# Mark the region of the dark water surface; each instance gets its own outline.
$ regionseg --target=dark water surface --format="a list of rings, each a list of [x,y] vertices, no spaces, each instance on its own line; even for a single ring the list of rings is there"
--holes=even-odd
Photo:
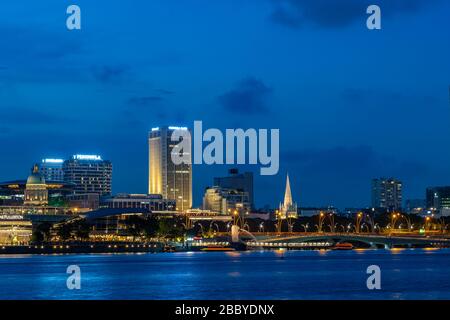
[[[275,252],[244,252],[133,254],[51,255],[30,255],[0,256],[0,299],[450,299],[450,249],[429,250],[412,249],[405,250],[319,251],[289,251],[282,254]],[[67,277],[66,270],[69,265],[78,265],[81,269],[81,290],[68,290],[66,284]],[[381,269],[381,290],[368,290],[366,284],[367,277],[366,268],[371,265],[378,265]]]

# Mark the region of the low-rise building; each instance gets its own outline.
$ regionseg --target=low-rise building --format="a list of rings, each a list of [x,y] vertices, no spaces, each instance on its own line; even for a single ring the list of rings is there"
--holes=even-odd
[[[249,199],[249,193],[240,190],[223,188],[216,186],[215,187],[207,188],[204,195],[203,200],[203,209],[208,210],[214,211],[220,214],[230,214],[231,211],[238,210],[242,212],[246,212],[251,210],[251,205]]]
[[[150,194],[117,194],[116,196],[102,197],[101,201],[100,206],[104,208],[133,208],[146,209],[150,212],[157,211],[176,211],[176,200],[164,199],[162,195]]]

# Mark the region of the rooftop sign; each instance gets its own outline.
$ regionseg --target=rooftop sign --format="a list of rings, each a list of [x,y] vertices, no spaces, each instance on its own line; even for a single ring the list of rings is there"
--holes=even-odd
[[[78,160],[87,160],[100,161],[102,160],[101,156],[97,155],[82,155],[78,154],[73,156],[73,159]]]

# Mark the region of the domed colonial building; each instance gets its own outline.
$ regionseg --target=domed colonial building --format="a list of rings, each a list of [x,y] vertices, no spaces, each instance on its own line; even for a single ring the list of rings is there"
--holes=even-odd
[[[39,170],[39,165],[35,164],[32,170],[32,174],[27,179],[24,197],[24,205],[40,206],[41,205],[48,205],[48,194],[47,185],[44,178],[41,174]]]

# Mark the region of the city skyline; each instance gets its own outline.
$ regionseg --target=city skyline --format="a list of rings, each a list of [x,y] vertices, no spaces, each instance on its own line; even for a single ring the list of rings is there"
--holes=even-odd
[[[424,196],[416,199],[402,197],[403,182],[392,177],[377,177],[371,179],[371,202],[358,208],[371,208],[385,209],[394,212],[403,210],[433,208],[429,205],[425,206],[425,203],[431,202],[430,190],[448,190],[450,187],[441,185],[427,186],[424,190]],[[69,182],[77,184],[73,178],[66,179],[67,171],[66,165],[74,161],[86,162],[98,166],[98,163],[106,163],[109,168],[105,170],[111,170],[112,166],[112,162],[108,160],[103,160],[102,155],[87,155],[77,154],[66,159],[46,158],[41,160],[41,163],[35,163],[32,168],[32,173],[36,173],[37,167],[44,179],[56,182]],[[228,171],[229,177],[220,177],[220,174],[216,174],[213,178],[213,183],[204,187],[205,192],[210,188],[223,188],[222,184],[231,190],[237,186],[239,188],[235,190],[247,191],[247,195],[251,209],[253,201],[253,173],[249,171],[239,174],[238,166],[229,166],[233,168]],[[148,178],[148,193],[115,192],[108,191],[106,195],[110,196],[114,194],[118,196],[125,194],[147,195],[151,196],[158,195],[167,200],[175,200],[186,195],[190,194],[190,189],[187,193],[181,192],[181,197],[170,197],[168,191],[162,192],[161,185],[158,193],[155,185],[162,177],[152,178],[150,172]],[[149,165],[149,172],[151,171],[151,161],[152,145],[152,140],[161,138],[160,127],[151,129],[149,136],[149,157],[148,161]],[[345,210],[358,207],[354,206],[339,207],[332,204],[317,204],[312,206],[308,205],[298,206],[299,209],[304,208],[323,208],[327,207]],[[184,211],[190,208],[202,208],[205,204],[205,193],[200,204],[188,206],[178,204],[176,210]],[[288,194],[292,202],[291,189],[289,179],[289,175],[287,172],[287,178],[284,204],[289,203],[286,199]],[[162,126],[162,132],[169,130],[161,136],[170,144],[170,139],[168,134],[175,129]],[[184,181],[185,179],[179,177],[169,184],[167,188],[171,190],[173,195],[179,194],[169,187],[176,181]],[[106,190],[112,190],[112,170],[109,174],[109,185]],[[410,204],[419,202],[423,203],[423,205],[409,208]],[[192,177],[192,171],[189,169],[189,184],[193,184]],[[159,163],[159,170],[152,169],[161,175],[161,167],[165,167]],[[58,176],[62,175],[63,179],[51,179],[52,176]],[[170,157],[170,152],[166,150],[166,157]],[[86,170],[86,176],[93,174]],[[446,195],[443,201],[449,201]],[[262,207],[257,207],[253,209],[265,209]],[[440,205],[435,205],[434,208],[440,208]],[[61,173],[55,171],[55,169],[61,170]],[[277,206],[269,207],[274,210]],[[189,168],[184,165],[182,169]],[[172,169],[175,174],[176,167]],[[162,155],[157,153],[157,157]],[[279,207],[282,208],[282,202]],[[296,202],[294,207],[297,208]],[[186,126],[185,130],[189,130]]]
[[[444,1],[400,1],[395,5],[387,1],[378,1],[383,10],[383,29],[375,32],[368,31],[365,25],[365,2],[361,1],[361,8],[344,5],[331,16],[320,11],[321,2],[295,1],[250,1],[237,5],[231,2],[215,3],[204,1],[193,3],[153,1],[135,4],[79,1],[87,15],[81,31],[68,31],[65,26],[65,5],[51,0],[47,4],[29,3],[25,9],[14,3],[4,4],[1,31],[9,47],[0,52],[0,143],[5,151],[0,161],[0,181],[26,176],[32,163],[46,156],[59,157],[76,152],[103,154],[115,164],[113,192],[145,193],[147,170],[147,131],[160,124],[191,125],[194,120],[201,120],[210,128],[280,128],[280,173],[274,177],[261,177],[249,166],[239,170],[254,172],[256,206],[276,205],[283,195],[285,174],[289,172],[293,182],[293,196],[302,206],[334,204],[339,207],[364,206],[370,203],[370,180],[375,177],[395,177],[404,182],[404,198],[423,198],[426,186],[448,185],[450,180],[450,152],[441,146],[450,146],[449,104],[450,44],[442,40],[449,37],[450,28],[446,13],[450,4]],[[193,166],[194,206],[200,205],[204,187],[210,185],[213,177],[227,173],[228,166]],[[312,12],[310,17],[301,19],[301,10]]]

